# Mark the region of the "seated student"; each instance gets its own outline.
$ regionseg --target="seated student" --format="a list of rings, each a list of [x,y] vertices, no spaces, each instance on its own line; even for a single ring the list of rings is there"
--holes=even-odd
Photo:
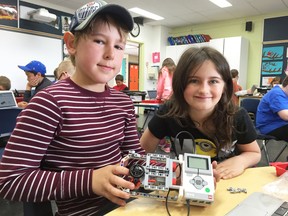
[[[261,133],[271,135],[281,140],[288,142],[288,132],[287,134],[288,128],[288,75],[283,79],[282,86],[275,86],[269,91],[264,95],[259,104],[257,111],[256,126],[260,131]]]
[[[55,78],[58,80],[62,80],[67,78],[71,76],[75,71],[75,67],[71,61],[70,59],[66,59],[62,61],[58,66],[55,74]]]
[[[0,76],[0,91],[10,90],[11,86],[11,82],[9,78],[5,76]],[[6,145],[9,138],[9,136],[5,137],[1,137],[0,140],[0,159],[1,159],[4,148]]]
[[[113,88],[116,90],[121,91],[125,90],[129,90],[129,88],[123,83],[124,79],[122,75],[121,74],[117,74],[119,75],[116,75],[115,80],[116,84]]]
[[[238,84],[239,74],[238,70],[236,69],[231,69],[231,74],[233,82],[233,94],[232,98],[235,104],[238,105],[239,103],[239,96],[243,96],[249,94],[253,94],[257,87],[257,85],[254,85],[250,88],[252,89],[243,90],[241,86]]]
[[[5,76],[0,76],[0,90],[10,90],[11,86],[11,82],[9,78]]]
[[[52,83],[49,79],[45,77],[46,72],[46,68],[44,64],[39,61],[33,61],[29,62],[26,66],[17,66],[25,72],[28,81],[26,85],[26,89],[24,93],[24,97],[23,101],[18,103],[18,107],[25,108],[28,104],[32,97],[38,92],[48,86],[52,84]],[[35,87],[35,91],[33,93],[32,90],[33,87]]]
[[[244,109],[237,107],[231,99],[233,94],[233,85],[228,63],[221,53],[211,47],[193,48],[188,49],[182,54],[175,70],[172,83],[173,95],[150,121],[140,140],[141,146],[148,152],[154,152],[160,140],[166,136],[170,136],[175,140],[176,135],[186,130],[194,137],[197,149],[196,153],[208,155],[219,163],[216,168],[220,178],[227,179],[240,175],[247,168],[255,165],[260,161],[261,155],[259,147],[256,141],[257,134],[253,124],[248,114]],[[186,142],[182,149],[192,152],[192,144]]]
[[[269,88],[272,88],[276,85],[278,85],[282,83],[282,78],[278,76],[277,76],[273,78],[269,85]]]

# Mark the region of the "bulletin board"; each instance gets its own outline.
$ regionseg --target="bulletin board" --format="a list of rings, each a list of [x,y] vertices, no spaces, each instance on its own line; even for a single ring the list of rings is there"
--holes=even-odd
[[[288,16],[283,16],[285,17],[280,17],[265,19],[264,22],[263,46],[262,51],[262,57],[260,79],[260,86],[269,86],[272,79],[277,76],[281,77],[282,79],[286,76],[285,71],[288,71],[288,63],[287,65],[288,57],[288,32],[283,30],[288,24]]]
[[[62,40],[60,39],[34,35],[24,33],[5,30],[0,29],[0,36],[1,46],[0,57],[1,61],[0,68],[0,75],[8,77],[11,81],[11,90],[17,89],[18,90],[25,90],[27,81],[25,73],[20,69],[19,70],[18,65],[25,65],[33,60],[37,60],[43,63],[46,67],[47,75],[53,75],[54,70],[63,59],[62,44]]]
[[[261,86],[269,86],[274,77],[278,76],[282,78],[285,77],[285,72],[287,69],[288,53],[287,51],[288,47],[288,43],[274,43],[276,44],[263,45],[262,54],[261,76]]]

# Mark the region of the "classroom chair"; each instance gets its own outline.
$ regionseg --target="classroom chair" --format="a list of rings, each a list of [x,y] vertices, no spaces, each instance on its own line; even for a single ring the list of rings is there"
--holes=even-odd
[[[287,145],[288,144],[284,143],[277,142],[277,146],[274,146],[274,147],[278,149],[278,150],[276,153],[276,155],[273,160],[270,157],[267,146],[269,141],[271,140],[282,141],[276,138],[278,137],[276,137],[260,133],[260,131],[256,129],[257,131],[257,138],[258,140],[262,140],[262,146],[260,146],[262,151],[264,151],[264,155],[267,161],[268,165],[269,165],[270,162],[274,162],[277,161],[277,160],[283,152],[287,146]],[[255,128],[256,128],[257,109],[260,102],[260,99],[258,98],[243,98],[240,102],[240,107],[242,107],[247,110],[247,111],[250,116],[250,117],[254,124]]]

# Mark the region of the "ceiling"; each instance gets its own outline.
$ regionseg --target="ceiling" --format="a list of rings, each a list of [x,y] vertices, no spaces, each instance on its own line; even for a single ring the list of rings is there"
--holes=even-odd
[[[161,25],[172,28],[176,27],[199,24],[203,23],[233,19],[261,15],[271,13],[288,11],[288,0],[228,0],[232,5],[232,7],[224,8],[220,8],[212,3],[208,0],[136,0],[105,0],[109,3],[115,3],[123,6],[128,9],[136,6],[148,11],[164,17],[166,19],[159,21],[155,21],[144,19],[144,25]],[[42,2],[47,2],[67,8],[74,11],[91,0],[42,0]],[[131,13],[133,17],[139,16],[139,15]]]
[[[232,5],[232,7],[224,8],[220,8],[212,3],[208,0],[134,0],[106,0],[106,2],[118,4],[123,6],[128,9],[136,6],[165,18],[164,20],[158,21],[153,21],[148,19],[144,19],[144,25],[162,25],[171,28],[205,23],[240,18],[255,16],[266,14],[286,11],[288,16],[288,0],[228,0]],[[41,0],[44,2],[66,8],[72,13],[78,8],[91,0]],[[126,48],[125,53],[132,55],[138,55],[138,44],[131,43]],[[134,18],[140,15],[131,13]]]

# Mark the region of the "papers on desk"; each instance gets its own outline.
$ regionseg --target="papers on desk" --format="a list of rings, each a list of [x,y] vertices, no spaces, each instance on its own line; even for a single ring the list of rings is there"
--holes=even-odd
[[[142,102],[142,96],[140,95],[130,95],[131,100],[134,102]]]

